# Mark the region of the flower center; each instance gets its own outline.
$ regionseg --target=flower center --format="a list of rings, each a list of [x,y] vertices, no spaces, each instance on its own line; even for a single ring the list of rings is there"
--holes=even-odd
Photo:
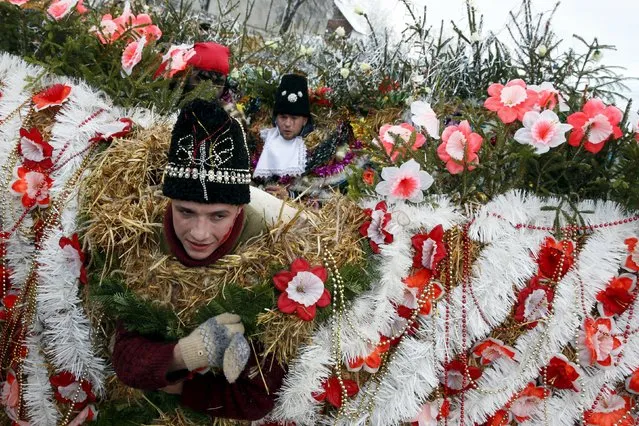
[[[461,161],[464,159],[467,143],[465,135],[460,131],[456,131],[451,134],[447,142],[446,147],[446,151],[453,160]]]
[[[585,124],[583,129],[587,132],[589,142],[594,144],[598,144],[603,142],[608,139],[613,132],[613,128],[608,119],[604,114],[598,114],[592,118]]]
[[[434,257],[435,257],[437,250],[436,246],[435,241],[429,238],[423,242],[422,249],[422,264],[425,268],[432,269]]]
[[[299,271],[290,282],[286,290],[289,298],[294,301],[307,307],[314,305],[321,297],[324,291],[324,285],[321,279],[311,272],[305,271]]]
[[[549,121],[541,120],[535,123],[532,128],[532,135],[538,144],[539,143],[548,144],[552,139],[555,134],[555,128],[554,123]]]
[[[392,192],[395,197],[406,199],[410,198],[413,194],[419,187],[419,181],[411,176],[405,176],[398,179]]]
[[[501,92],[500,99],[503,104],[508,107],[513,107],[519,105],[527,99],[527,95],[526,91],[523,87],[516,85],[512,86],[504,87]]]

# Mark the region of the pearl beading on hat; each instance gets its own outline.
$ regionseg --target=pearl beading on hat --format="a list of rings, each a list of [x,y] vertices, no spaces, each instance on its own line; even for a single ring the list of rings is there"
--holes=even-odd
[[[169,177],[191,179],[197,179],[210,182],[228,184],[249,184],[251,181],[251,173],[245,170],[227,169],[210,170],[208,171],[195,168],[183,167],[170,164],[166,167],[165,172]]]

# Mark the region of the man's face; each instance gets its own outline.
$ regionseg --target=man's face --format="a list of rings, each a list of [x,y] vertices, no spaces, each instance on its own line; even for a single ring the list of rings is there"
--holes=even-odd
[[[276,123],[280,133],[286,140],[290,140],[294,138],[300,134],[308,119],[307,117],[284,114],[278,114],[276,117]]]
[[[173,224],[176,235],[187,253],[192,259],[201,260],[209,256],[224,242],[225,238],[230,231],[237,217],[241,210],[241,206],[226,204],[206,204],[172,199],[172,208]]]

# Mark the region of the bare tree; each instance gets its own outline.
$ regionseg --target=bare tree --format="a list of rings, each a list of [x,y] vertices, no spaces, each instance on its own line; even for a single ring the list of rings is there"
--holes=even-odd
[[[285,34],[289,29],[292,23],[294,17],[298,10],[300,6],[306,2],[306,0],[287,0],[287,4],[279,31],[280,35]]]

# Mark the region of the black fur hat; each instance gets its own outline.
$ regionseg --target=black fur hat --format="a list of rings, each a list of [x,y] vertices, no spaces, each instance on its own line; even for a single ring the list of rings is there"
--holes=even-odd
[[[249,155],[244,130],[237,120],[229,116],[217,102],[196,99],[184,107],[180,112],[172,132],[171,143],[168,154],[168,164],[165,170],[163,188],[163,194],[169,198],[208,204],[219,203],[238,205],[250,203],[249,185],[251,178],[249,167]]]

